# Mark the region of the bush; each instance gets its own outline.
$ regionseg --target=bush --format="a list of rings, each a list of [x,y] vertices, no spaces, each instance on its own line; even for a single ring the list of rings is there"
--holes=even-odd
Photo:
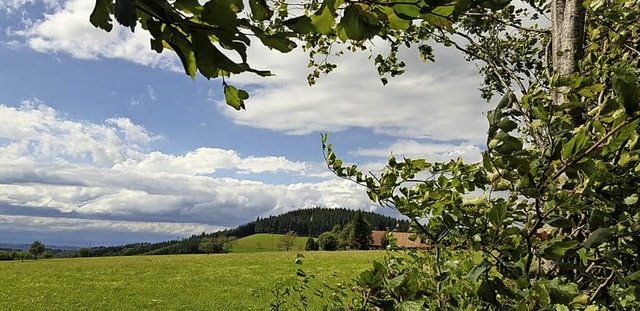
[[[316,243],[315,239],[311,237],[309,237],[306,243],[305,248],[306,251],[317,251],[319,248],[318,243]]]
[[[320,249],[327,251],[332,251],[337,250],[337,249],[339,245],[339,240],[337,235],[331,232],[325,232],[320,235],[318,241],[318,245]]]

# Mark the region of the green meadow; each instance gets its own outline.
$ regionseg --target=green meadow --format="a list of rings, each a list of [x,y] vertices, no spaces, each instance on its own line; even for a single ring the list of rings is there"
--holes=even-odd
[[[15,261],[0,262],[0,310],[225,310],[266,310],[272,299],[268,291],[295,274],[298,268],[302,268],[307,274],[314,274],[318,280],[333,283],[346,281],[353,278],[374,260],[381,260],[385,253],[381,251],[304,252],[303,265],[294,264],[297,251],[285,252],[232,253],[228,254],[113,257],[56,259],[19,262]],[[321,302],[312,298],[310,310],[322,309]]]
[[[278,251],[278,245],[285,235],[279,234],[274,234],[265,233],[261,234],[256,234],[242,238],[237,240],[233,248],[233,253],[245,253]],[[307,239],[307,237],[295,237],[294,244],[290,251],[304,251]]]

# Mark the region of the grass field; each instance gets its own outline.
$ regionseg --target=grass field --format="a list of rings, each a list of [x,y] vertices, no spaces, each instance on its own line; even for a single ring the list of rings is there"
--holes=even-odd
[[[282,240],[285,235],[279,234],[265,234],[256,234],[242,238],[237,240],[232,252],[239,253],[264,252],[278,251],[278,243]],[[303,251],[308,237],[295,237],[295,243],[291,251]]]
[[[60,259],[0,262],[0,310],[217,310],[265,310],[272,298],[267,295],[254,295],[255,291],[268,290],[301,268],[320,279],[333,283],[353,278],[373,261],[382,259],[385,253],[378,251],[304,252],[304,265],[294,265],[296,252],[232,253],[228,254],[114,257]],[[320,302],[312,300],[315,305],[311,310],[321,309]]]

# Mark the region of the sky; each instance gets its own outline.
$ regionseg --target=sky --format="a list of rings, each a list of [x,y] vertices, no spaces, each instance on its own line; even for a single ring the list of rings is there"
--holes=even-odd
[[[385,42],[376,42],[372,52],[347,53],[334,61],[339,67],[311,87],[307,85],[307,55],[299,50],[284,54],[266,49],[255,41],[249,50],[249,62],[254,68],[271,70],[276,76],[265,78],[250,74],[234,75],[227,81],[250,92],[245,111],[236,111],[224,103],[221,80],[192,79],[183,73],[177,57],[169,51],[159,54],[150,49],[149,35],[140,28],[134,32],[116,25],[110,33],[94,28],[88,20],[94,1],[80,0],[0,0],[0,243],[28,243],[40,239],[44,244],[90,246],[163,241],[229,228],[263,217],[316,206],[359,209],[397,216],[396,212],[370,201],[362,187],[332,175],[324,164],[319,133],[327,133],[338,155],[347,162],[375,172],[381,170],[390,155],[426,158],[432,162],[461,157],[466,161],[478,161],[485,142],[487,123],[484,114],[490,108],[478,91],[481,80],[474,65],[466,62],[454,49],[436,46],[436,63],[423,63],[416,50],[401,50],[401,55],[407,64],[407,72],[383,87],[369,56],[385,50]]]

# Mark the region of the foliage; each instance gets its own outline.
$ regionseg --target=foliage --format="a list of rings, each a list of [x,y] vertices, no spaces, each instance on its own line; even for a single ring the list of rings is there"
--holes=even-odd
[[[282,249],[286,251],[288,251],[294,246],[297,235],[294,231],[289,231],[287,234],[282,237],[278,244],[278,249]]]
[[[334,251],[338,249],[339,245],[339,241],[338,237],[335,233],[331,232],[324,232],[319,236],[318,241],[318,245],[321,250],[330,251]]]
[[[78,256],[81,257],[91,257],[92,255],[92,250],[93,249],[84,247],[78,250]]]
[[[503,8],[509,2],[502,0],[489,0],[478,2],[463,0],[432,1],[420,0],[408,3],[400,1],[349,1],[339,0],[309,1],[297,5],[277,0],[271,6],[265,0],[251,0],[247,9],[244,1],[236,0],[197,1],[189,0],[172,1],[164,0],[97,0],[89,20],[93,25],[106,31],[113,30],[113,16],[118,23],[133,30],[138,24],[152,35],[150,48],[160,53],[167,49],[176,53],[184,68],[185,73],[194,79],[198,71],[208,79],[221,77],[226,103],[237,110],[245,109],[245,102],[249,97],[248,93],[226,83],[225,77],[246,72],[269,77],[270,71],[254,69],[249,65],[247,51],[250,44],[257,41],[270,49],[286,53],[297,47],[297,42],[302,41],[310,56],[310,67],[315,68],[308,78],[310,85],[323,73],[331,72],[336,66],[326,61],[333,45],[345,43],[351,51],[366,49],[365,42],[375,38],[390,42],[391,50],[388,56],[378,55],[374,58],[381,75],[387,74],[394,76],[402,73],[404,65],[396,56],[399,46],[407,41],[419,44],[420,51],[426,59],[433,59],[432,48],[422,40],[426,36],[437,36],[440,31],[453,31],[451,19],[457,17],[474,7],[483,11]]]
[[[265,253],[210,255],[136,256],[120,257],[72,258],[33,261],[24,263],[0,261],[0,274],[2,278],[0,285],[0,310],[30,310],[34,311],[91,309],[96,311],[103,310],[265,310],[272,296],[266,292],[274,285],[295,274],[299,266],[293,264],[292,252],[271,252]],[[305,254],[305,270],[315,275],[318,282],[345,282],[354,277],[374,259],[382,259],[384,252],[310,252]],[[315,297],[309,297],[310,310],[322,310],[323,301]]]
[[[315,239],[311,237],[309,237],[305,245],[305,250],[308,251],[315,251],[319,250],[319,246]]]
[[[353,244],[352,246],[354,249],[363,250],[369,249],[369,247],[373,242],[371,233],[372,233],[371,225],[369,224],[360,212],[357,212],[354,218],[353,222],[354,226],[353,233]]]
[[[220,237],[215,237],[205,238],[200,241],[199,248],[200,252],[206,253],[207,255],[213,253],[227,253],[231,251],[235,243],[237,238],[233,237],[222,236]]]
[[[366,176],[354,166],[343,166],[324,136],[323,143],[328,166],[338,175],[366,186],[369,197],[384,206],[389,206],[412,218],[414,230],[426,236],[432,248],[425,253],[414,251],[409,260],[400,261],[393,253],[385,263],[377,263],[358,279],[359,300],[345,304],[375,308],[535,310],[605,309],[618,310],[638,309],[639,282],[640,214],[637,185],[640,177],[639,127],[640,95],[638,37],[640,8],[631,1],[586,1],[587,14],[584,52],[574,74],[563,76],[553,72],[539,55],[526,60],[506,55],[498,65],[491,53],[499,49],[518,51],[524,49],[544,53],[539,44],[551,41],[547,32],[515,27],[518,36],[497,32],[494,36],[487,30],[504,30],[489,21],[467,20],[458,27],[476,30],[466,50],[468,58],[488,61],[485,69],[485,90],[504,96],[495,109],[487,113],[489,124],[487,147],[481,163],[466,164],[460,159],[444,163],[431,163],[423,159],[390,158],[381,176]],[[517,10],[509,5],[501,14],[508,15]]]
[[[288,9],[287,2],[278,2],[274,10],[263,2],[252,4],[250,18],[238,17],[244,5],[236,1],[209,1],[202,5],[193,1],[160,2],[154,9],[145,7],[149,1],[122,0],[122,5],[114,9],[110,0],[100,0],[91,18],[95,25],[108,29],[111,11],[125,27],[139,22],[155,36],[152,45],[160,50],[164,44],[176,50],[191,77],[199,69],[207,78],[250,70],[244,57],[240,71],[210,47],[212,41],[242,55],[248,44],[239,28],[252,33],[266,45],[286,52],[293,36],[300,38],[311,55],[309,83],[336,67],[325,58],[340,40],[352,51],[367,49],[367,39],[378,38],[390,42],[390,55],[372,57],[385,84],[387,76],[402,74],[405,64],[396,57],[399,46],[415,46],[426,60],[434,60],[428,40],[456,48],[470,61],[481,61],[482,97],[489,100],[496,96],[502,98],[488,114],[487,148],[480,163],[465,163],[460,159],[444,163],[430,163],[426,159],[390,158],[382,175],[365,175],[355,166],[346,166],[337,158],[325,135],[322,142],[328,166],[336,175],[364,185],[370,198],[411,218],[414,232],[424,235],[432,248],[425,252],[413,251],[407,260],[392,254],[389,259],[362,273],[354,289],[360,294],[356,300],[331,297],[326,300],[354,309],[455,309],[536,310],[605,309],[630,310],[639,308],[640,242],[640,205],[637,186],[640,181],[640,111],[639,50],[640,8],[635,0],[527,1],[528,7],[511,5],[509,0],[469,1],[312,1],[303,3],[303,12]],[[524,24],[550,14],[554,26],[563,23],[564,15],[581,24],[571,33]],[[227,103],[240,110],[248,94],[224,84]],[[578,60],[566,67],[555,62],[568,54]],[[558,38],[573,38],[577,40],[558,46]],[[230,33],[239,35],[238,42],[228,41]],[[192,20],[203,27],[191,27]]]
[[[37,240],[32,243],[31,244],[29,248],[29,253],[33,256],[36,261],[37,259],[39,254],[40,256],[45,250],[45,245],[39,241],[37,241]]]
[[[356,211],[342,208],[318,208],[296,210],[284,214],[260,218],[232,229],[209,233],[204,233],[179,240],[174,240],[155,243],[138,243],[116,246],[103,246],[91,248],[93,257],[111,256],[150,255],[177,254],[193,254],[200,253],[199,246],[201,240],[205,238],[224,236],[234,236],[241,239],[260,233],[285,233],[289,231],[308,233],[312,236],[317,236],[322,232],[330,230],[336,225],[345,225],[353,219]],[[385,230],[389,228],[397,228],[401,231],[407,231],[410,222],[370,212],[362,212],[366,220],[373,225],[376,230]],[[262,251],[274,251],[276,246],[271,240],[271,235],[262,242]],[[251,252],[258,251],[255,244],[248,245],[238,245],[234,251]],[[73,257],[77,255],[76,251],[68,252],[66,257]],[[300,242],[303,248],[304,242]]]

